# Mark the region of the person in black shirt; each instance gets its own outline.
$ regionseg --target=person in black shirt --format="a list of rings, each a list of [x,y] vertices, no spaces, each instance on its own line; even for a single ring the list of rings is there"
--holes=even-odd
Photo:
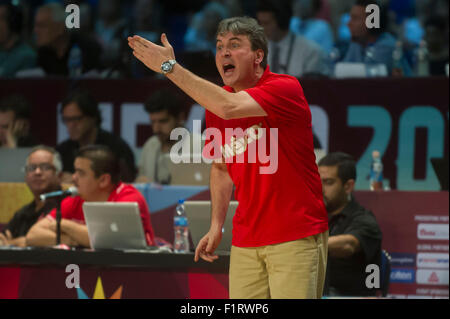
[[[71,93],[62,103],[62,119],[67,128],[70,138],[57,146],[56,148],[62,157],[63,165],[63,182],[72,183],[72,175],[74,172],[74,162],[77,152],[80,147],[93,144],[108,146],[119,159],[121,167],[121,180],[125,182],[134,182],[137,172],[135,164],[134,154],[128,145],[124,140],[117,136],[100,128],[101,120],[101,115],[98,104],[86,90],[78,89]]]
[[[375,296],[377,290],[366,288],[366,279],[369,274],[365,271],[368,264],[374,264],[380,266],[382,234],[374,215],[356,202],[352,195],[356,178],[356,163],[350,155],[340,152],[336,152],[327,155],[319,161],[318,166],[323,188],[324,201],[329,217],[328,262],[324,295],[333,296]]]
[[[25,237],[31,227],[41,218],[50,212],[56,205],[56,201],[48,200],[44,202],[40,200],[40,195],[49,192],[60,190],[62,163],[59,155],[53,148],[41,145],[32,149],[27,159],[25,169],[25,180],[34,197],[33,201],[20,209],[15,213],[13,217],[0,234],[0,245],[12,245],[24,247],[26,243]]]
[[[424,38],[427,44],[429,55],[429,74],[432,76],[445,76],[446,72],[445,70],[446,66],[449,62],[449,52],[448,29],[448,22],[445,18],[437,16],[433,16],[426,20],[424,30],[425,28],[425,34]]]
[[[101,67],[100,59],[101,51],[101,46],[94,38],[78,32],[68,31],[65,24],[66,14],[62,5],[57,3],[50,3],[39,7],[35,15],[34,32],[38,53],[37,64],[44,70],[47,75],[56,75],[67,76],[70,72],[68,65],[71,50],[78,48],[81,52],[81,63],[82,73],[86,73],[93,70],[100,71]]]

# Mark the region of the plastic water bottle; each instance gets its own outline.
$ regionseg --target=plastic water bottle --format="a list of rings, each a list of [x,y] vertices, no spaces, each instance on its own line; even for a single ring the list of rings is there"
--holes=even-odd
[[[420,77],[424,77],[429,76],[429,70],[428,51],[426,42],[423,39],[420,43],[419,47],[416,52],[416,58],[415,56],[416,64],[416,76]]]
[[[371,191],[382,190],[383,182],[383,165],[380,158],[380,153],[376,150],[372,152],[372,160],[370,172],[370,189]]]
[[[378,67],[376,62],[374,58],[374,52],[373,47],[369,46],[366,50],[365,57],[365,61],[366,67],[367,77],[377,77],[378,75]]]
[[[68,64],[69,73],[70,77],[78,77],[82,75],[82,54],[81,50],[77,44],[73,45],[69,53]]]
[[[174,217],[174,253],[186,253],[190,251],[189,242],[189,232],[187,216],[185,210],[184,204],[184,200],[179,200],[178,203]]]
[[[335,77],[335,67],[336,65],[339,61],[341,57],[341,55],[339,49],[335,47],[333,47],[333,48],[329,54],[330,68],[330,72],[332,77]]]

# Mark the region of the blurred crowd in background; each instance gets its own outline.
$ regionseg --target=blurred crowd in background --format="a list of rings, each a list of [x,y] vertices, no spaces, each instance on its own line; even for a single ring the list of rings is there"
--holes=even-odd
[[[267,1],[249,0],[175,0],[171,1],[155,0],[70,0],[48,1],[0,0],[0,77],[61,76],[76,76],[108,78],[141,78],[155,75],[133,57],[127,45],[127,37],[136,34],[160,44],[160,33],[165,32],[177,55],[188,66],[202,63],[197,57],[213,58],[215,53],[215,33],[219,21],[228,17],[245,15],[257,18],[266,29],[257,13],[267,9]],[[387,75],[400,76],[429,75],[445,75],[448,67],[448,50],[449,16],[448,0],[374,0],[382,9],[379,43],[388,48]],[[334,76],[334,66],[339,62],[368,62],[374,53],[365,47],[362,56],[359,47],[351,46],[358,38],[357,12],[352,11],[356,0],[280,0],[272,2],[282,14],[278,26],[313,43],[319,50],[313,51],[313,55],[323,55],[327,70],[315,72],[325,76]],[[67,14],[64,9],[70,4],[77,4],[80,9],[80,29],[68,29],[65,24]],[[420,60],[426,60],[428,66],[424,73],[420,70]],[[402,62],[401,66],[396,66],[396,59]],[[305,74],[297,73],[292,75],[301,77]]]

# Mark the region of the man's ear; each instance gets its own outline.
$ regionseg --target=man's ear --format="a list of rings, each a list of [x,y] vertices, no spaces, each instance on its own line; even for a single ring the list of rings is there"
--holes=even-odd
[[[262,62],[264,58],[264,51],[262,49],[258,49],[256,52],[256,56],[255,63],[259,65]]]
[[[347,194],[351,194],[353,192],[355,185],[355,180],[353,179],[349,179],[344,185],[344,189]]]
[[[112,184],[111,177],[111,175],[109,174],[102,174],[99,178],[99,185],[101,188],[105,188],[109,187],[110,184]]]

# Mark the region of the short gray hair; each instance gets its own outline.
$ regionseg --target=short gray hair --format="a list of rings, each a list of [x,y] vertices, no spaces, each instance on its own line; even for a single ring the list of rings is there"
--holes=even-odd
[[[27,165],[30,156],[37,151],[41,151],[39,150],[50,152],[53,156],[53,165],[55,168],[55,172],[59,174],[62,170],[62,162],[61,157],[58,151],[52,147],[44,145],[38,145],[34,147],[33,147],[27,157],[25,165]]]
[[[264,70],[267,66],[267,62],[268,48],[267,39],[265,35],[263,27],[259,25],[256,19],[248,17],[234,17],[222,20],[219,24],[216,36],[223,36],[230,31],[234,35],[246,35],[250,41],[253,51],[260,49],[262,49],[264,53],[264,57],[260,64],[260,65]]]

